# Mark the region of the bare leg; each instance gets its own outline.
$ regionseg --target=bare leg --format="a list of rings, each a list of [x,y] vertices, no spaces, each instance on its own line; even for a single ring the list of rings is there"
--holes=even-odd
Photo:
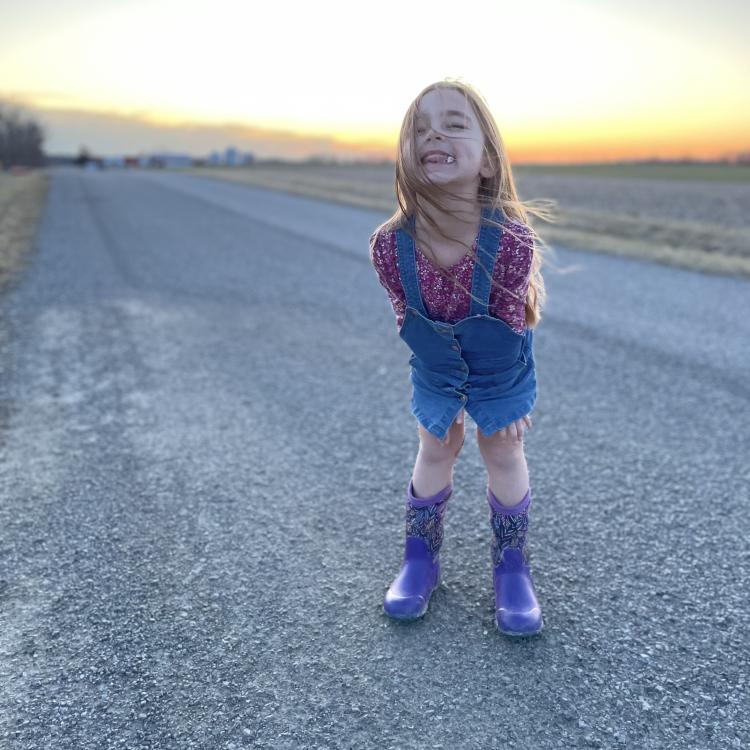
[[[518,440],[515,424],[486,437],[477,426],[477,436],[478,446],[487,470],[489,488],[501,504],[510,507],[520,503],[529,488],[529,473],[524,451],[524,440]]]
[[[453,466],[462,446],[465,434],[463,422],[454,421],[448,432],[447,443],[443,443],[418,423],[420,445],[413,472],[412,479],[414,490],[416,497],[431,497],[448,485],[453,479]]]

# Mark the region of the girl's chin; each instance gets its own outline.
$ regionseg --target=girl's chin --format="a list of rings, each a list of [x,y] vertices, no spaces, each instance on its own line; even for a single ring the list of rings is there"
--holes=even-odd
[[[434,171],[426,171],[423,176],[426,182],[441,183],[449,183],[462,180],[458,174],[445,171],[440,171],[436,170]]]
[[[428,164],[422,164],[423,173],[428,177],[432,179],[439,179],[443,178],[448,179],[454,179],[459,175],[455,169],[455,163],[449,164]]]

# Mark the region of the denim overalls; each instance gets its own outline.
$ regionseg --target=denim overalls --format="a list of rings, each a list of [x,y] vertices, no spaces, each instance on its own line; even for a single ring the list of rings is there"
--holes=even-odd
[[[533,330],[527,327],[521,335],[502,320],[488,315],[490,285],[501,237],[501,228],[484,223],[492,210],[484,206],[472,281],[472,292],[481,302],[472,299],[469,316],[453,324],[431,320],[423,304],[419,288],[414,241],[410,235],[399,227],[396,231],[399,271],[406,298],[406,310],[399,334],[413,352],[410,358],[412,386],[411,412],[426,429],[442,440],[463,406],[486,436],[531,413],[536,400],[536,377],[533,353]],[[507,217],[496,208],[492,218],[505,225]],[[414,219],[410,218],[410,227],[414,229]]]

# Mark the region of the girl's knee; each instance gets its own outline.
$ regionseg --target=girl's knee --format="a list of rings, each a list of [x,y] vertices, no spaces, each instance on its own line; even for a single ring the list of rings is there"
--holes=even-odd
[[[477,441],[480,452],[485,461],[500,465],[510,463],[518,459],[519,454],[523,454],[524,447],[523,432],[519,440],[516,430],[507,427],[497,431],[488,436],[484,435],[477,425]]]
[[[442,441],[419,424],[420,452],[422,458],[428,461],[438,463],[442,463],[455,460],[460,452],[465,439],[465,435],[463,424],[454,423],[448,431],[447,436],[447,443]]]

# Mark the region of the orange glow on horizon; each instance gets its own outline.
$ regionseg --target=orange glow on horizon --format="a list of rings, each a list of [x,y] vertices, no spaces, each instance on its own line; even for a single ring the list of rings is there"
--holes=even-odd
[[[684,114],[661,113],[650,118],[634,116],[627,122],[601,116],[595,121],[534,121],[530,127],[517,122],[499,128],[512,163],[585,163],[648,159],[731,159],[750,150],[750,118],[724,118],[721,127],[694,118],[687,126]],[[87,106],[81,102],[49,95],[23,96],[11,96],[8,102],[56,117],[63,115],[76,119],[100,120],[103,126],[109,121],[124,127],[147,128],[157,134],[161,143],[177,142],[182,136],[200,131],[216,134],[216,147],[233,141],[244,150],[257,150],[260,155],[271,148],[281,157],[304,158],[308,155],[328,155],[332,157],[395,160],[398,128],[379,129],[371,127],[345,128],[332,124],[329,129],[319,126],[311,128],[280,119],[253,123],[231,118],[203,119],[172,112],[103,105]],[[191,149],[194,155],[200,155],[200,148]]]
[[[698,160],[733,159],[740,153],[750,152],[750,141],[743,132],[732,138],[721,137],[711,134],[702,138],[694,136],[677,139],[651,138],[618,143],[606,133],[589,133],[587,138],[565,144],[541,142],[529,139],[515,140],[510,144],[506,138],[506,146],[511,163],[591,163],[649,159],[694,159]],[[395,140],[354,141],[344,137],[333,139],[345,144],[347,152],[356,152],[363,158],[396,160],[396,144]]]

